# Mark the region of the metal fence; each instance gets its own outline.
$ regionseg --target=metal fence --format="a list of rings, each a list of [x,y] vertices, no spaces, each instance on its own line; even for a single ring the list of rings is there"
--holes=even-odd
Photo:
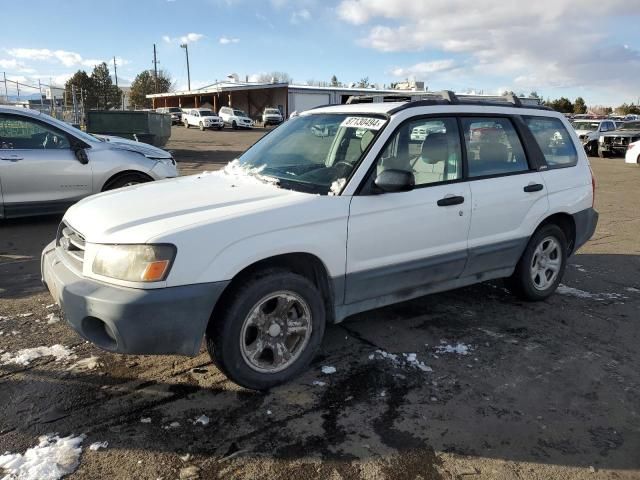
[[[69,123],[80,125],[85,124],[85,114],[82,102],[82,91],[73,87],[71,92],[67,92],[64,87],[43,83],[39,79],[36,83],[29,83],[25,80],[12,78],[3,72],[0,82],[0,104],[33,109],[52,116]]]

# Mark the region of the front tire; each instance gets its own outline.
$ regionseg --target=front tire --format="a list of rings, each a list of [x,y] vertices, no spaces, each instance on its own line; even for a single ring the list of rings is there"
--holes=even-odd
[[[237,130],[238,128],[238,126],[235,120],[234,122],[233,120],[232,125],[232,129]]]
[[[152,181],[152,179],[142,174],[131,173],[129,174],[125,174],[119,177],[118,177],[107,183],[103,190],[106,191],[124,187],[131,186]]]
[[[188,122],[184,122],[184,125],[187,130],[188,128],[189,130],[190,126]]]
[[[568,243],[563,230],[555,224],[547,224],[537,230],[531,238],[512,276],[506,280],[506,284],[510,291],[520,298],[530,301],[542,301],[554,293],[560,283],[565,270],[568,253]]]
[[[325,308],[322,296],[314,284],[305,277],[284,270],[269,270],[238,286],[225,301],[220,312],[216,312],[217,318],[212,318],[206,332],[207,349],[212,359],[229,379],[241,386],[257,390],[265,390],[294,378],[305,370],[319,348],[325,329]]]

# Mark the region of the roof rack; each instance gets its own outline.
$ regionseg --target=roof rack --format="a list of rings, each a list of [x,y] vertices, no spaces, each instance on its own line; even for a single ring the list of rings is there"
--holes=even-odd
[[[512,94],[491,96],[487,95],[456,94],[448,90],[438,92],[402,93],[395,94],[352,96],[348,99],[347,104],[362,103],[405,102],[405,104],[390,111],[389,113],[393,113],[408,108],[421,106],[440,105],[479,105],[506,106],[520,108],[528,108],[546,110],[551,110],[549,107],[542,105],[540,99],[534,98],[526,98],[518,97]]]

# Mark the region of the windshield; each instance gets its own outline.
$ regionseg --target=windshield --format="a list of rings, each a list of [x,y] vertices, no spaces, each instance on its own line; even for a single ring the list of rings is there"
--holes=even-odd
[[[239,158],[239,163],[246,170],[253,169],[261,175],[277,178],[281,187],[304,192],[324,194],[338,194],[368,147],[386,123],[385,119],[377,117],[350,116],[346,114],[311,114],[293,118],[264,137]]]
[[[205,110],[201,110],[200,112],[200,116],[204,116],[202,117],[209,116],[215,116],[215,113],[213,111]]]
[[[280,114],[279,110],[275,109],[266,109],[265,112],[267,114]]]
[[[247,116],[246,113],[241,110],[233,110],[233,115],[236,116],[241,117],[245,117]]]
[[[70,124],[57,119],[46,114],[42,113],[43,116],[51,123],[74,135],[84,141],[89,142],[104,141],[86,133]]]
[[[640,122],[636,122],[628,122],[623,125],[620,129],[621,130],[640,130]]]
[[[572,125],[573,126],[575,130],[582,130],[595,131],[597,130],[599,125],[598,123],[586,122],[573,122]]]
[[[176,113],[181,112],[181,109],[177,107],[169,107],[168,110],[169,113]]]

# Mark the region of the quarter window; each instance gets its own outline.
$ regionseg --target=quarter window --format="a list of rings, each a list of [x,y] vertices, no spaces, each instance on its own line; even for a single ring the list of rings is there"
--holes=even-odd
[[[561,120],[556,118],[529,116],[523,118],[536,140],[545,157],[547,165],[551,167],[573,166],[577,164],[577,152],[569,134]]]
[[[506,118],[463,118],[462,122],[467,154],[469,177],[477,177],[515,173],[529,170],[524,150],[517,134],[510,120]]]
[[[460,138],[456,120],[452,118],[438,119],[428,118],[407,122],[400,126],[391,139],[377,161],[377,174],[388,169],[404,170],[413,173],[416,186],[424,185],[460,179],[462,175],[462,168]]]
[[[66,136],[59,131],[43,124],[24,117],[12,115],[0,115],[0,149],[69,149],[70,145]]]

